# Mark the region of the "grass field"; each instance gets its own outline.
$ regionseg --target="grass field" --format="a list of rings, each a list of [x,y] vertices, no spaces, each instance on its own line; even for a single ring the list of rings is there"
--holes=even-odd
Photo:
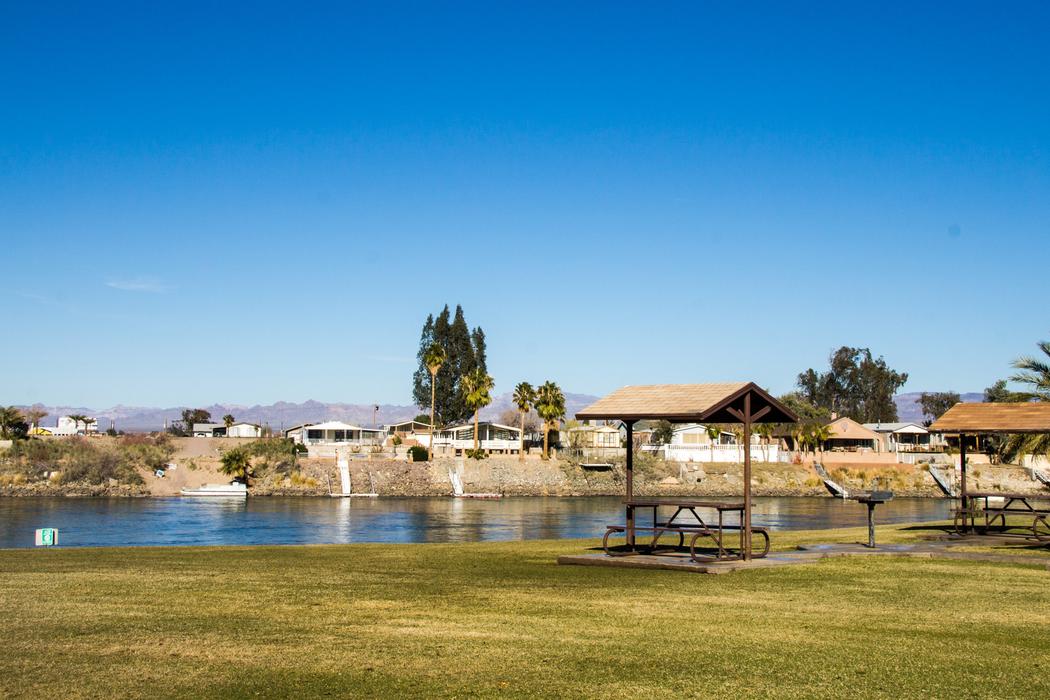
[[[0,695],[15,697],[154,696],[567,696],[650,697],[739,694],[744,697],[1046,697],[1050,692],[1050,572],[1019,565],[893,558],[837,559],[804,566],[750,571],[715,577],[671,572],[556,566],[555,557],[595,544],[578,541],[437,545],[27,550],[0,551]],[[779,548],[801,541],[852,541],[861,537],[860,530],[776,534]],[[914,537],[906,528],[884,527],[878,535],[883,542]]]

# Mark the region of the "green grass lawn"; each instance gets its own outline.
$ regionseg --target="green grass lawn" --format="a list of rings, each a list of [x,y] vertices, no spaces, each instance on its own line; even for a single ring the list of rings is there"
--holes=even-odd
[[[23,550],[0,551],[0,696],[60,698],[90,696],[601,696],[606,697],[739,696],[1046,697],[1050,694],[1050,572],[1020,565],[894,558],[834,559],[811,565],[740,572],[722,576],[555,565],[555,557],[594,545],[583,540],[439,545]],[[855,541],[863,530],[774,534],[779,548],[801,541]],[[907,540],[915,531],[884,526],[880,541]]]

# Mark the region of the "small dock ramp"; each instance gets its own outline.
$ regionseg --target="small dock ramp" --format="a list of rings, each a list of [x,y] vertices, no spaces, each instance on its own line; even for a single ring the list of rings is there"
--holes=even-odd
[[[813,465],[816,472],[823,482],[828,491],[836,498],[849,498],[849,494],[847,490],[832,479],[822,464],[815,461]]]
[[[458,468],[448,467],[449,478],[453,489],[453,495],[457,497],[462,497],[464,494],[464,490],[462,480],[460,476]]]
[[[929,468],[929,472],[934,481],[944,494],[954,499],[957,495],[949,480],[942,472],[931,465]]]

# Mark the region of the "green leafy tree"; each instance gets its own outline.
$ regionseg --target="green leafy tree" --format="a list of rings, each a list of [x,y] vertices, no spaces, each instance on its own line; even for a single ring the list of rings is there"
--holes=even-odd
[[[990,403],[1010,403],[1030,400],[1029,397],[1023,393],[1011,391],[1007,385],[1007,380],[1003,379],[998,381],[994,384],[984,390],[983,401]]]
[[[529,382],[520,382],[515,388],[513,395],[513,401],[520,415],[520,434],[519,461],[524,461],[525,457],[525,450],[524,446],[525,436],[525,423],[527,415],[531,409],[536,397],[536,391]]]
[[[476,457],[479,453],[479,416],[480,410],[492,402],[490,392],[494,385],[493,379],[480,368],[475,368],[471,373],[461,378],[461,386],[465,394],[465,398],[474,415],[474,453]]]
[[[435,342],[427,350],[423,357],[423,361],[431,377],[430,388],[431,409],[429,419],[429,433],[430,437],[429,446],[432,453],[433,450],[435,422],[437,377],[441,368],[447,361],[447,354],[443,346]]]
[[[233,415],[228,413],[228,414],[224,415],[222,419],[225,427],[228,433],[230,427],[235,423],[235,419]]]
[[[194,424],[210,423],[212,419],[210,412],[206,410],[197,408],[199,409],[186,409],[182,411],[182,429],[187,434],[192,434]]]
[[[908,375],[890,368],[882,357],[874,358],[869,348],[855,348],[843,346],[829,356],[829,369],[822,373],[810,368],[798,375],[797,384],[804,399],[813,405],[841,415],[847,415],[859,422],[895,422],[898,416],[893,397],[897,390],[906,383]]]
[[[468,375],[478,368],[487,373],[486,346],[485,336],[480,326],[470,331],[461,307],[457,306],[453,315],[447,306],[435,317],[429,314],[422,330],[417,358],[419,363],[413,375],[413,400],[417,406],[426,406],[432,392],[432,385],[436,385],[435,425],[449,425],[469,418],[471,411],[465,399],[466,394],[460,385],[462,377]],[[425,362],[425,356],[430,347],[435,343],[443,347],[446,353],[446,359],[436,376],[432,376]]]
[[[552,427],[556,427],[558,423],[565,415],[565,397],[558,385],[551,381],[547,381],[537,389],[534,404],[537,412],[544,424],[543,460],[549,460],[549,434]]]
[[[923,392],[920,397],[916,402],[920,405],[924,418],[923,424],[927,427],[930,425],[950,408],[961,401],[960,395],[956,392],[948,391],[950,392]]]
[[[224,452],[221,458],[221,464],[220,471],[247,486],[253,474],[250,450],[245,447],[238,447]]]
[[[654,424],[653,431],[651,435],[651,442],[656,445],[666,445],[670,443],[673,437],[674,427],[668,420],[659,420]]]

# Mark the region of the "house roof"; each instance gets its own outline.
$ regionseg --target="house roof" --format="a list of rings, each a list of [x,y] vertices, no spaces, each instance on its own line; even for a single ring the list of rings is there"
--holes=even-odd
[[[198,423],[193,425],[193,432],[202,431],[208,431],[213,430],[217,428],[225,428],[224,424],[218,423]]]
[[[883,422],[881,423],[866,423],[862,426],[878,433],[896,433],[919,434],[925,434],[929,432],[926,428],[915,423],[907,422]]]
[[[501,424],[490,421],[479,421],[478,426],[488,425],[513,431],[520,432],[520,428]],[[444,429],[444,432],[456,431],[468,428],[473,428],[474,426],[473,422],[470,422],[448,427]]]
[[[751,381],[726,383],[642,385],[624,387],[601,399],[576,414],[577,419],[619,419],[624,420],[663,419],[675,422],[701,422],[705,421],[729,423],[741,421],[733,413],[742,409],[744,398],[751,395],[752,414],[767,410],[754,422],[794,422],[798,419],[789,409]]]
[[[930,432],[948,433],[1050,433],[1050,403],[1038,402],[1028,403],[957,403],[930,426]]]
[[[233,427],[245,425],[257,428],[261,428],[260,424],[256,424],[245,421],[237,421],[239,422],[232,423],[229,427]]]
[[[429,428],[429,423],[413,419],[390,424],[384,427],[388,429],[397,428],[403,426],[411,426],[420,425]]]
[[[869,440],[877,439],[878,435],[872,430],[848,417],[844,416],[828,424],[831,431],[830,439]]]
[[[380,428],[365,428],[338,421],[329,421],[324,423],[314,424],[308,424],[303,428],[314,430],[352,430],[374,432],[381,432]]]

